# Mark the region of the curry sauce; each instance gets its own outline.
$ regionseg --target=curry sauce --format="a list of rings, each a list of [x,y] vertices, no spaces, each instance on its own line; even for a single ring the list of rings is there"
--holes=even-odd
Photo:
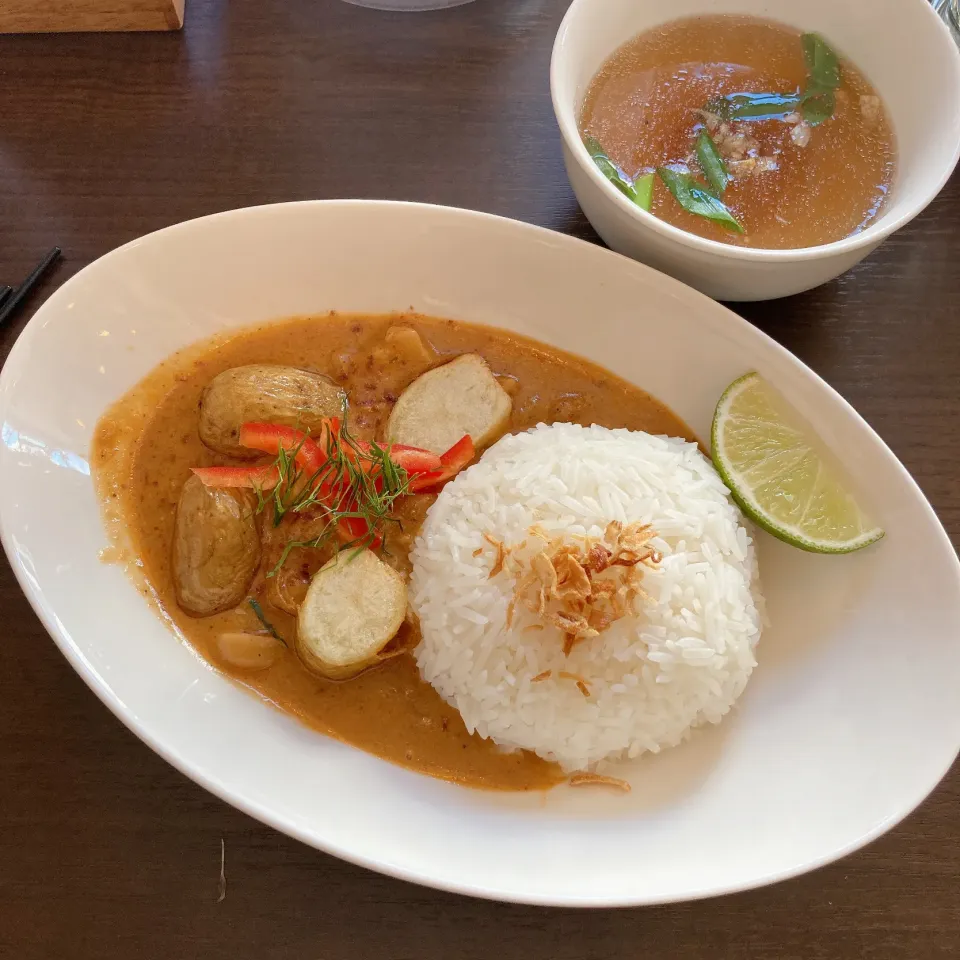
[[[330,376],[349,397],[351,427],[361,439],[378,439],[399,393],[425,370],[466,352],[480,353],[514,401],[508,432],[520,432],[540,422],[564,421],[627,428],[694,439],[690,429],[668,409],[641,390],[590,362],[506,331],[416,315],[363,316],[334,314],[300,317],[246,329],[187,348],[158,366],[102,417],[95,432],[91,460],[107,526],[150,596],[188,642],[220,671],[315,730],[410,769],[471,786],[505,790],[544,789],[564,779],[558,767],[527,753],[504,753],[493,743],[468,733],[456,709],[445,703],[430,685],[421,680],[413,657],[406,652],[348,681],[325,680],[305,670],[293,650],[295,600],[327,557],[322,552],[298,547],[285,567],[286,578],[267,576],[283,546],[262,520],[263,559],[251,589],[268,620],[287,641],[287,649],[272,666],[254,672],[234,668],[217,657],[216,637],[227,632],[261,628],[249,604],[199,619],[178,608],[171,567],[177,503],[192,467],[229,464],[229,458],[215,454],[201,442],[198,432],[199,406],[204,389],[218,373],[245,364],[285,364]],[[403,574],[409,574],[407,554],[434,495],[407,496],[398,511],[399,524],[387,542],[384,558]],[[395,641],[409,652],[419,640],[415,624],[406,623]]]

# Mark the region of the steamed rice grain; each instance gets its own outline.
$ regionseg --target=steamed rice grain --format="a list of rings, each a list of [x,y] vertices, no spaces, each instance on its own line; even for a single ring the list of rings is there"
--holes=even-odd
[[[502,439],[444,489],[431,507],[412,552],[411,604],[419,618],[423,638],[415,653],[421,674],[462,716],[468,729],[509,749],[526,748],[570,771],[592,769],[600,761],[635,756],[678,744],[699,724],[719,722],[741,694],[754,667],[761,626],[761,597],[751,533],[712,465],[692,442],[622,430],[554,423]],[[600,538],[610,521],[651,523],[658,535],[652,542],[664,557],[658,567],[644,571],[643,588],[649,597],[636,601],[636,615],[625,617],[563,655],[563,636],[555,626],[531,630],[539,618],[520,606],[509,628],[506,613],[514,594],[515,578],[507,569],[490,578],[497,553],[486,537],[517,547],[520,559],[543,546],[529,531],[537,524],[550,536]],[[583,681],[587,696],[572,676]]]

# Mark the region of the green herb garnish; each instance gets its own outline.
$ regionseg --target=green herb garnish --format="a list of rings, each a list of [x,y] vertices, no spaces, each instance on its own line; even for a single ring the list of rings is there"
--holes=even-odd
[[[698,181],[690,174],[662,166],[656,172],[679,204],[687,211],[711,220],[730,230],[741,234],[745,232],[742,226],[718,197],[711,192],[707,185]]]
[[[731,178],[724,160],[711,136],[706,130],[702,130],[696,140],[695,149],[703,173],[709,185],[717,195],[721,195],[725,190]]]
[[[274,627],[266,618],[258,601],[254,597],[249,597],[248,601],[257,618],[263,626],[273,638],[277,640],[286,647],[287,643],[279,634]]]
[[[286,543],[280,559],[267,576],[276,576],[295,547],[322,548],[341,532],[342,524],[355,528],[355,534],[340,547],[358,552],[383,540],[387,523],[400,524],[391,514],[397,499],[409,493],[410,480],[406,471],[393,462],[386,447],[360,441],[349,432],[346,409],[336,429],[327,431],[324,445],[325,463],[309,477],[295,460],[298,449],[288,452],[281,447],[274,462],[281,480],[266,497],[258,490],[258,513],[272,504],[275,526],[289,513],[302,513],[314,509],[321,512],[325,520],[321,533],[312,539]]]
[[[324,527],[322,533],[316,537],[308,540],[291,540],[286,543],[279,559],[272,569],[265,575],[268,579],[276,576],[286,563],[292,551],[298,548],[314,548],[319,549],[328,544],[330,540],[337,532],[337,523],[331,519]]]
[[[651,206],[652,198],[653,174],[647,174],[641,177],[634,183],[613,163],[595,138],[590,136],[585,136],[583,140],[585,147],[599,170],[620,192],[642,209],[649,211]]]

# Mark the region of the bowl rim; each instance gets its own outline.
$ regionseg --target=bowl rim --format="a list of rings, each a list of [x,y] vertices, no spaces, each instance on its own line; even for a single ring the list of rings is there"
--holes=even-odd
[[[897,813],[829,852],[737,882],[691,887],[683,893],[640,897],[634,894],[594,895],[589,892],[571,896],[532,891],[510,892],[469,879],[448,880],[387,859],[374,858],[354,850],[351,845],[328,833],[321,841],[314,830],[265,803],[248,796],[169,744],[166,735],[124,703],[109,683],[84,656],[24,564],[3,509],[0,513],[0,540],[19,585],[34,612],[67,661],[98,699],[139,739],[181,773],[218,798],[263,823],[318,850],[370,870],[405,881],[453,893],[502,902],[573,908],[634,907],[693,901],[760,888],[806,874],[854,853],[896,826],[918,807],[942,781],[956,760],[958,748],[932,779],[919,785]],[[925,514],[936,524],[938,544],[948,552],[953,579],[960,591],[960,560],[924,492],[883,439],[842,395],[789,350],[725,306],[672,277],[581,239],[518,220],[484,212],[429,203],[366,199],[292,201],[232,209],[185,220],[131,240],[93,260],[65,282],[26,324],[0,374],[0,409],[9,405],[9,383],[32,350],[34,335],[46,324],[48,305],[66,301],[80,285],[83,275],[162,235],[169,238],[214,221],[228,223],[237,218],[266,215],[280,208],[400,208],[451,215],[523,232],[529,239],[548,237],[565,247],[578,248],[592,256],[614,257],[688,297],[708,302],[718,324],[738,326],[802,372],[846,412],[893,462],[894,469],[905,479]]]
[[[956,136],[951,159],[937,180],[929,185],[915,202],[896,217],[882,217],[858,232],[830,243],[806,247],[779,249],[738,246],[700,237],[664,221],[631,202],[604,177],[590,157],[579,133],[574,106],[560,102],[559,88],[562,76],[568,70],[563,63],[566,39],[574,31],[574,21],[593,0],[573,0],[563,17],[553,44],[550,65],[550,88],[553,110],[567,152],[599,189],[639,228],[649,230],[666,240],[708,256],[748,262],[785,263],[813,261],[852,254],[877,245],[919,215],[943,189],[960,160],[960,128]],[[926,17],[933,28],[939,31],[941,45],[949,49],[957,88],[960,88],[960,51],[949,29],[927,0],[912,4],[917,16]]]

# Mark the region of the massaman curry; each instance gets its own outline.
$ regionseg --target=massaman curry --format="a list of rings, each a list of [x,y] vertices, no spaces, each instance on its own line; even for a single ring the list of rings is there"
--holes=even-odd
[[[587,361],[503,331],[417,315],[357,316],[332,314],[267,324],[189,348],[161,364],[102,417],[91,452],[98,488],[115,544],[143,580],[145,592],[201,655],[219,670],[318,731],[419,772],[477,787],[516,790],[542,789],[563,779],[558,768],[526,752],[507,753],[466,730],[458,713],[421,679],[410,651],[419,643],[418,627],[407,606],[408,551],[439,488],[505,433],[523,431],[541,422],[579,422],[693,438],[688,426],[646,393]]]

